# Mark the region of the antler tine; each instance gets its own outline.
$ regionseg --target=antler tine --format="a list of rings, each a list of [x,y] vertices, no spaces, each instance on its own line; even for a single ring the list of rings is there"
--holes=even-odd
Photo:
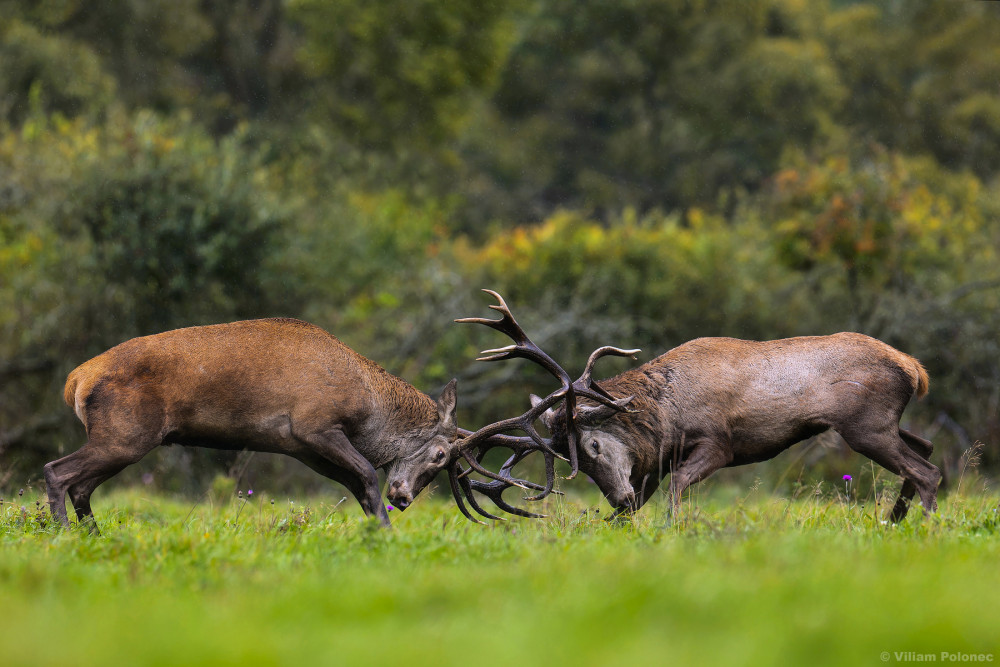
[[[555,377],[560,380],[564,388],[570,386],[570,377],[566,371],[546,353],[533,343],[514,318],[502,296],[493,290],[482,289],[496,299],[499,303],[488,306],[502,314],[500,321],[486,318],[460,318],[455,320],[456,323],[473,323],[482,324],[501,332],[510,337],[516,345],[483,351],[477,361],[499,361],[518,357],[527,359],[538,364]]]
[[[545,518],[547,515],[534,513],[528,511],[509,504],[502,497],[502,492],[511,486],[500,481],[496,481],[488,483],[465,479],[464,481],[468,483],[471,491],[474,490],[489,498],[498,507],[502,510],[508,513],[528,518]]]
[[[503,317],[499,320],[493,320],[486,318],[473,317],[456,319],[455,323],[476,323],[488,326],[504,333],[517,342],[521,342],[528,339],[525,333],[517,323],[513,317],[506,303],[500,294],[492,290],[486,289],[481,290],[487,293],[497,299],[498,304],[489,305],[490,308],[501,313]]]
[[[534,496],[526,497],[527,500],[539,500],[553,493],[555,476],[555,457],[563,458],[549,448],[543,450],[532,443],[525,448],[515,451],[516,460],[512,463],[510,460],[497,474],[482,466],[476,456],[470,456],[468,452],[463,449],[458,450],[471,468],[460,473],[460,479],[466,477],[470,472],[474,471],[496,481],[502,481],[508,484],[527,490],[540,490],[540,493]],[[532,451],[540,451],[545,462],[546,476],[546,484],[542,486],[529,481],[511,476],[510,471],[512,465]],[[526,437],[522,442],[529,442]]]
[[[616,356],[627,357],[635,359],[635,355],[642,351],[637,349],[626,350],[610,346],[604,346],[595,350],[591,354],[586,364],[584,371],[574,384],[579,388],[590,388],[592,385],[592,374],[594,366],[597,360],[604,356]],[[599,391],[603,392],[603,388]]]
[[[553,492],[555,479],[555,468],[553,455],[543,451],[542,454],[545,462],[546,480],[546,484],[538,494],[526,497],[525,500],[532,501],[538,501],[548,496]]]
[[[616,400],[603,390],[599,392],[591,390],[581,390],[577,392],[579,395],[616,410],[625,413],[635,413],[639,411],[633,410],[620,403],[620,399]]]
[[[527,511],[509,504],[502,497],[502,493],[513,485],[501,480],[497,480],[487,483],[460,477],[460,481],[467,482],[470,499],[470,504],[475,504],[471,495],[471,490],[476,490],[489,498],[502,510],[521,516],[531,518],[541,518],[545,516]],[[512,468],[530,452],[516,452],[506,461],[499,471],[500,475],[505,478],[510,477]],[[531,487],[545,491],[544,487],[531,483]],[[563,495],[558,490],[556,494]]]
[[[487,518],[495,520],[507,520],[503,517],[497,516],[483,509],[476,500],[473,492],[477,491],[489,498],[502,510],[512,514],[528,518],[544,518],[545,515],[530,512],[509,504],[502,497],[503,491],[515,485],[503,480],[495,480],[488,483],[468,479],[464,474],[468,471],[463,471],[457,459],[449,467],[449,480],[452,492],[460,511],[469,519],[474,522],[485,525],[468,511],[462,497],[463,493],[472,508],[479,514]],[[501,469],[501,475],[509,478],[509,470],[521,459],[516,453],[504,465]],[[540,485],[530,484],[534,488],[543,489]],[[554,492],[561,495],[560,491]]]
[[[466,477],[459,477],[459,483],[471,507],[479,514],[487,518],[495,520],[506,521],[506,518],[492,514],[480,506],[475,498],[473,481]],[[481,486],[488,487],[492,485],[500,485],[505,489],[510,487],[499,481],[494,481],[487,483],[476,482]]]
[[[462,470],[457,459],[450,464],[448,469],[450,486],[455,500],[458,507],[464,516],[471,521],[485,526],[485,522],[479,520],[472,515],[466,507],[462,497],[463,490],[472,503],[471,494],[461,483],[459,475]],[[498,518],[491,516],[487,518]]]

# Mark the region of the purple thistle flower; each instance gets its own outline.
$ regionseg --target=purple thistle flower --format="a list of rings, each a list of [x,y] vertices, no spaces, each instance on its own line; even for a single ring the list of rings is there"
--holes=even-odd
[[[253,495],[253,491],[252,489],[248,489],[247,496],[248,494],[248,497]]]
[[[387,511],[392,511],[395,509],[393,505],[389,504],[386,507]]]
[[[848,482],[852,480],[852,479],[851,475],[847,474],[846,473],[843,477],[844,482]]]

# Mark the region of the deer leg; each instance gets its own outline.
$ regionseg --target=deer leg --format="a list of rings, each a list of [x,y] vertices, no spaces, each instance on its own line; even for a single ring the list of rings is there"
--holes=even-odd
[[[77,461],[87,445],[80,450],[55,461],[50,462],[44,466],[43,470],[46,483],[47,494],[51,515],[65,527],[69,528],[69,521],[65,506],[66,494],[69,485],[69,481],[76,473]]]
[[[900,493],[892,511],[891,516],[894,523],[899,522],[906,515],[910,503],[916,492],[916,487],[912,481],[905,478]],[[928,461],[933,449],[932,443],[903,429],[899,429],[899,434],[908,447],[924,459]]]
[[[927,461],[922,452],[916,452],[900,434],[899,442],[903,444],[900,448],[908,465],[904,468],[911,476],[915,474],[919,481],[915,482],[916,489],[920,496],[925,511],[933,513],[938,509],[936,497],[937,490],[942,478],[940,471],[937,467]],[[929,456],[929,451],[925,450]]]
[[[927,512],[937,511],[936,491],[941,479],[941,474],[938,468],[927,461],[923,454],[930,454],[931,444],[908,433],[905,437],[902,430],[895,427],[868,433],[846,429],[848,433],[840,432],[845,440],[852,449],[866,456],[891,472],[903,477],[904,481],[899,496],[890,515],[890,520],[897,523],[906,517],[910,500],[915,492],[920,494],[922,504]],[[918,451],[911,448],[910,442],[915,443]]]
[[[644,476],[638,488],[635,489],[636,493],[637,503],[635,509],[637,511],[643,507],[656,492],[659,488],[660,482],[659,476],[651,473]]]
[[[79,523],[88,523],[92,532],[98,532],[90,502],[90,497],[96,488],[119,472],[122,468],[99,476],[90,478],[84,481],[76,483],[69,487],[68,493],[75,510]]]
[[[65,504],[67,491],[85,480],[94,476],[94,471],[99,468],[100,455],[100,447],[89,441],[80,449],[62,458],[45,465],[43,469],[46,482],[47,492],[51,515],[61,522],[63,526],[68,528],[70,524]]]
[[[358,495],[358,489],[357,478],[346,470],[338,467],[325,458],[310,452],[294,454],[296,458],[316,472],[347,488],[350,493],[359,499],[366,516],[371,516]]]
[[[907,446],[923,458],[928,461],[933,451],[933,444],[929,441],[900,428],[898,433]]]
[[[669,503],[672,516],[677,516],[680,510],[680,503],[683,492],[691,485],[703,480],[719,469],[726,466],[731,460],[731,455],[727,453],[727,448],[712,440],[705,440],[696,444],[678,468],[672,472],[670,477],[669,496]]]
[[[360,454],[340,430],[332,430],[321,433],[314,433],[296,436],[308,446],[308,453],[296,456],[319,473],[347,487],[358,501],[366,515],[370,517],[377,517],[382,525],[386,527],[390,526],[388,514],[381,500],[377,474],[371,463]]]
[[[666,475],[665,455],[668,450],[666,443],[661,443],[659,451],[658,466],[655,473],[646,473],[638,484],[633,484],[637,504],[634,509],[637,511],[649,501],[659,488],[661,481]]]
[[[45,465],[44,471],[51,514],[66,527],[70,526],[65,504],[66,493],[69,493],[78,517],[81,521],[88,517],[93,518],[89,500],[94,489],[100,484],[109,479],[129,465],[139,460],[156,445],[151,443],[113,448],[97,444],[92,440],[74,453]],[[90,529],[96,532],[96,523]]]
[[[93,518],[89,500],[95,488],[131,464],[137,462],[162,442],[164,422],[163,406],[141,394],[117,394],[111,389],[106,389],[99,407],[87,415],[89,441],[77,451],[43,466],[51,514],[68,528],[69,524],[64,498],[69,491],[78,519]],[[96,533],[96,523],[91,525],[91,530]]]

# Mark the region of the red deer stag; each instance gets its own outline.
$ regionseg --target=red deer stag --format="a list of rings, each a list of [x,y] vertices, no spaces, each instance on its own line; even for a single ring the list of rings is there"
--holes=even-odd
[[[295,457],[319,473],[348,487],[366,514],[389,526],[389,518],[380,498],[376,468],[387,468],[388,499],[403,510],[418,492],[456,458],[455,380],[447,385],[437,402],[352,350],[319,327],[295,319],[265,319],[180,329],[129,340],[78,366],[68,377],[64,397],[86,429],[88,440],[80,450],[43,466],[51,512],[65,525],[69,525],[65,503],[67,491],[80,521],[94,520],[89,497],[98,486],[158,446],[174,444],[279,453]]]
[[[900,418],[911,397],[926,395],[929,378],[919,361],[878,340],[855,332],[757,342],[726,338],[700,338],[684,344],[647,363],[600,383],[605,391],[616,398],[613,405],[579,405],[574,426],[567,424],[566,406],[544,412],[541,419],[552,432],[555,450],[567,451],[577,436],[581,443],[580,469],[592,477],[619,514],[639,509],[652,496],[665,474],[671,474],[669,493],[671,509],[677,510],[683,490],[719,469],[767,460],[802,440],[833,428],[849,446],[905,480],[890,517],[895,522],[902,520],[916,491],[926,511],[936,511],[936,492],[942,473],[928,461],[933,444],[899,427]]]

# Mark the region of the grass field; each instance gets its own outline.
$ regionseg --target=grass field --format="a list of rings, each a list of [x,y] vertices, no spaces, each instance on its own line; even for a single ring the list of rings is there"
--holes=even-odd
[[[582,500],[555,500],[547,506],[552,518],[480,526],[469,523],[441,496],[421,500],[404,514],[392,513],[395,530],[383,531],[363,519],[353,499],[336,506],[337,497],[294,502],[257,493],[253,499],[194,503],[128,489],[94,496],[102,537],[52,529],[40,517],[31,491],[0,506],[0,665],[37,665],[514,664],[616,665],[621,664],[775,665],[880,664],[913,661],[913,654],[933,654],[940,663],[966,655],[991,654],[1000,662],[1000,545],[996,495],[970,491],[943,497],[939,515],[927,517],[916,507],[898,528],[881,524],[871,502],[856,502],[834,491],[793,500],[772,495],[704,496],[688,502],[679,521],[668,521],[661,503],[645,509],[630,524],[610,525]]]

